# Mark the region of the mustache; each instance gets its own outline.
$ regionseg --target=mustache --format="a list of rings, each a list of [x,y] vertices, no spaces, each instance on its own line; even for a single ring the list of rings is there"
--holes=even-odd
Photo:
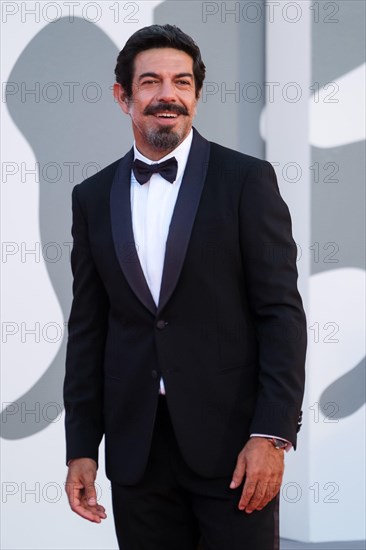
[[[144,115],[154,115],[160,112],[170,112],[181,115],[188,116],[190,115],[186,107],[172,103],[162,103],[152,106],[147,106],[144,110]]]

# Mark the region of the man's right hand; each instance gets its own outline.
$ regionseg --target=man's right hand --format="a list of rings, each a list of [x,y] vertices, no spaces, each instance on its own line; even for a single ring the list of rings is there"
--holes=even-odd
[[[105,513],[105,508],[97,503],[97,497],[94,483],[96,478],[97,464],[93,459],[87,458],[72,459],[69,465],[68,473],[66,481],[66,491],[71,509],[83,518],[96,523],[101,523],[101,520],[107,517]]]

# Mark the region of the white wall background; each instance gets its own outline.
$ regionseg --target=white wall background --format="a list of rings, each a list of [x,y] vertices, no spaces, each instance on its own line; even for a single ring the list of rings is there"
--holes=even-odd
[[[307,541],[364,539],[365,483],[364,406],[338,421],[327,418],[319,407],[319,396],[329,384],[348,371],[364,357],[364,305],[365,271],[359,268],[343,268],[310,275],[312,256],[311,224],[310,135],[313,144],[333,139],[339,126],[328,127],[335,111],[350,105],[350,93],[337,104],[321,115],[306,96],[296,104],[277,99],[268,105],[262,117],[262,136],[266,143],[267,159],[279,163],[277,170],[281,190],[292,211],[295,239],[302,247],[302,256],[299,262],[300,286],[306,306],[309,327],[308,382],[304,406],[304,425],[299,437],[299,449],[287,456],[287,470],[282,496],[281,532],[284,537]],[[28,168],[35,167],[36,155],[10,115],[3,94],[1,106],[2,130],[2,351],[1,392],[2,408],[15,401],[41,377],[58,351],[65,321],[42,254],[39,224],[39,185],[36,175],[22,173],[21,162]],[[25,439],[1,439],[2,549],[117,549],[112,520],[109,483],[104,475],[103,448],[98,479],[101,495],[100,500],[106,507],[110,517],[101,525],[88,524],[69,511],[64,491],[65,465],[63,414],[58,414],[57,404],[37,407],[36,414],[50,419],[49,427]],[[2,82],[7,82],[17,60],[28,43],[57,16],[68,17],[72,8],[75,15],[90,20],[108,35],[119,50],[131,34],[141,27],[154,23],[154,8],[162,2],[2,2]],[[278,17],[267,21],[266,81],[298,82],[305,91],[311,86],[311,29],[313,13],[309,2],[282,2]],[[281,174],[281,166],[294,161],[303,167],[303,175],[296,187],[290,187]],[[355,126],[350,142],[365,139],[358,108],[346,116],[346,127]],[[202,28],[202,33],[210,33],[210,19],[222,17],[222,3],[209,2],[215,13]],[[334,342],[326,341],[330,331],[323,327],[330,322],[338,323],[339,331]],[[61,262],[68,262],[69,245],[61,243]],[[24,423],[36,416],[20,409],[17,414]],[[301,5],[302,18],[294,22],[296,5]],[[364,89],[361,67],[357,90]],[[235,8],[236,2],[225,2],[229,8]],[[345,204],[345,216],[353,216]],[[287,20],[281,10],[287,5]],[[113,159],[119,157],[117,146]],[[34,248],[36,253],[25,253]]]

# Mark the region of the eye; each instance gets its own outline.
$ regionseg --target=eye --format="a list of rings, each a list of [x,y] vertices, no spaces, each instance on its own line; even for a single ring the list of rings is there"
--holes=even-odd
[[[177,81],[177,84],[181,85],[188,86],[190,85],[190,81],[181,79]]]
[[[159,81],[152,79],[148,79],[150,80],[145,80],[140,84],[143,85],[153,85],[157,83]]]

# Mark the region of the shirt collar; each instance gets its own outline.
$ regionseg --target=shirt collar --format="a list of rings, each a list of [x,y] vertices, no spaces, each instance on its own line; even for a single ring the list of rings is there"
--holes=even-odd
[[[191,147],[193,136],[193,131],[192,127],[189,133],[179,146],[158,161],[154,161],[144,156],[137,148],[135,141],[133,146],[134,150],[134,158],[142,161],[148,164],[153,164],[157,162],[162,162],[174,156],[178,163],[178,169],[176,181],[180,178],[183,173],[185,169],[188,158],[189,152]]]

